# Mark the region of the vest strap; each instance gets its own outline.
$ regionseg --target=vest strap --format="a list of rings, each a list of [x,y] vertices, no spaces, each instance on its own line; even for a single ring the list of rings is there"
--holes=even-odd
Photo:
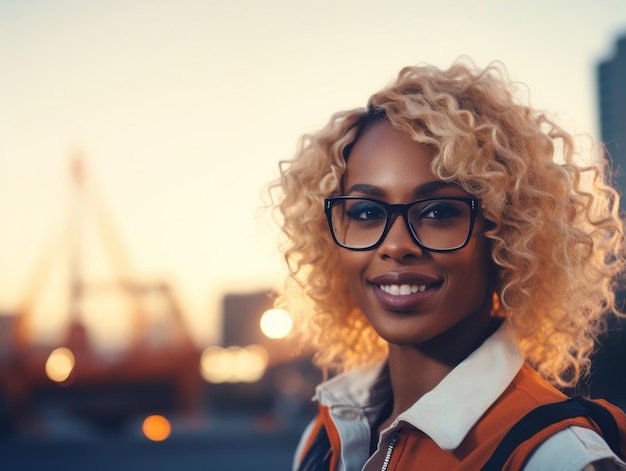
[[[616,455],[623,459],[620,449],[620,435],[617,423],[612,414],[603,406],[593,401],[578,396],[561,402],[539,406],[528,413],[513,426],[505,436],[487,462],[480,470],[485,471],[498,471],[502,469],[505,463],[519,445],[550,425],[569,419],[580,417],[590,418],[601,430],[604,439]]]

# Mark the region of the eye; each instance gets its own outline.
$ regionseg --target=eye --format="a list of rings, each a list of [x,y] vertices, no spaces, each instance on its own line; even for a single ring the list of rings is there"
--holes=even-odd
[[[382,206],[371,201],[355,201],[346,205],[345,211],[347,216],[351,219],[362,222],[386,220],[386,211]]]
[[[419,216],[422,219],[446,220],[463,216],[467,211],[463,202],[457,201],[435,201],[430,203],[420,211]]]

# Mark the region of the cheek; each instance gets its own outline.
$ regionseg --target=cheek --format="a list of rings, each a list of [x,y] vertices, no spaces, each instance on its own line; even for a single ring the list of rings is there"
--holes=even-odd
[[[339,261],[349,286],[353,289],[357,286],[359,286],[363,270],[367,263],[363,253],[343,249],[339,251]]]
[[[446,254],[433,254],[433,257],[438,264],[458,286],[472,287],[474,290],[479,289],[483,286],[490,290],[492,283],[492,272],[493,272],[488,242],[482,238],[473,239],[466,247],[456,252],[453,252],[451,257]]]
[[[487,239],[483,237],[480,242],[476,257],[476,265],[480,271],[480,273],[483,277],[489,291],[493,291],[494,289],[495,279],[497,271],[491,255],[491,242]]]
[[[450,269],[455,271],[457,281],[466,287],[477,300],[481,300],[486,296],[490,296],[494,288],[494,270],[488,245],[484,240],[480,240],[471,250],[463,251],[459,252],[459,257],[456,261],[455,267]]]

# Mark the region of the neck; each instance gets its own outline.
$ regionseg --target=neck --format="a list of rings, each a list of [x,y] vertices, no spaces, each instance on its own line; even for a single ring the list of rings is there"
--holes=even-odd
[[[411,406],[425,394],[431,390],[455,367],[482,344],[498,327],[501,323],[500,319],[482,316],[478,318],[470,316],[451,329],[435,338],[417,346],[389,345],[389,365],[390,377],[393,394],[393,409],[390,417],[390,421]]]

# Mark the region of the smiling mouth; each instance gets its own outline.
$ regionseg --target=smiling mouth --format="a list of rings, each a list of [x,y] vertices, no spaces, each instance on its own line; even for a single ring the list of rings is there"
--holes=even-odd
[[[390,285],[379,285],[380,290],[388,294],[396,296],[404,296],[424,291],[432,285],[421,284],[423,285],[411,284],[392,284]]]

